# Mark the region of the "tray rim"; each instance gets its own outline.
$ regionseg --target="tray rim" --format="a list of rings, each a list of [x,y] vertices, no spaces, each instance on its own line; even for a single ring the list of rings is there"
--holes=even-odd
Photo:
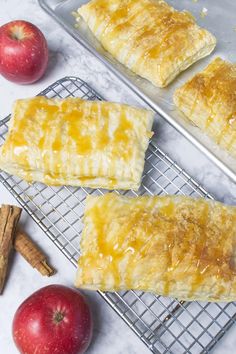
[[[121,72],[108,60],[87,42],[80,34],[76,29],[71,29],[69,25],[68,27],[65,23],[54,11],[48,4],[48,0],[38,0],[40,7],[51,17],[68,33],[81,45],[93,55],[97,58],[124,84],[141,99],[152,109],[163,118],[174,128],[182,135],[200,151],[205,156],[212,162],[226,175],[234,182],[236,183],[236,172],[232,169],[224,162],[220,158],[216,156],[214,152],[209,150],[204,144],[200,142],[196,136],[186,129],[181,123],[176,120],[149,97]],[[57,6],[62,3],[71,0],[57,0]]]

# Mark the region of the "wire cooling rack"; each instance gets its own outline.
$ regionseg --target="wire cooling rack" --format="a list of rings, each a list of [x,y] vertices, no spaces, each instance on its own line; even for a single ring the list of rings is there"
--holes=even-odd
[[[191,354],[208,353],[231,326],[236,322],[236,303],[220,304],[215,303],[181,302],[149,293],[130,291],[125,291],[118,293],[99,293],[126,322],[148,347],[153,353],[164,354]],[[99,189],[95,190],[84,188],[62,187],[52,187],[37,183],[31,185],[17,178],[1,172],[0,180],[30,215],[39,225],[53,242],[71,262],[76,267],[79,254],[79,244],[82,227],[82,219],[85,199],[88,194],[103,194],[107,191]],[[182,194],[212,198],[208,193],[163,152],[156,143],[154,136],[147,152],[142,184],[138,194],[160,195],[165,194]],[[80,97],[86,99],[101,99],[103,98],[84,82],[77,77],[66,77],[56,82],[41,93],[49,97],[59,97],[63,98],[71,96]],[[7,116],[0,124],[0,145],[2,145],[8,129],[7,124],[11,116]],[[136,192],[128,191],[119,193],[136,196]]]

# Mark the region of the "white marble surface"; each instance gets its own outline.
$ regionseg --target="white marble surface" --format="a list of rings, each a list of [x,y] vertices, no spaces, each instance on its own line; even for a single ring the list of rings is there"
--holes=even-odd
[[[39,26],[47,38],[50,50],[50,61],[48,70],[44,78],[34,85],[20,86],[13,84],[0,77],[0,119],[9,113],[13,99],[22,97],[33,96],[56,80],[66,75],[76,75],[87,81],[104,96],[108,99],[132,103],[138,102],[136,97],[110,73],[106,69],[100,62],[83,49],[79,45],[42,11],[35,0],[0,0],[1,7],[0,16],[0,25],[15,19],[24,19],[32,22]],[[28,266],[22,258],[15,254],[10,268],[9,278],[4,293],[0,298],[0,354],[13,354],[18,353],[11,338],[11,323],[15,310],[24,299],[37,289],[49,283],[59,283],[72,286],[75,271],[72,266],[31,219],[24,212],[22,220],[25,228],[43,249],[47,250],[52,264],[56,265],[58,271],[56,275],[50,279],[43,278]],[[159,137],[159,145],[175,160],[200,182],[210,192],[219,200],[236,205],[236,186],[206,159],[188,142],[169,126],[158,118],[157,132]],[[149,351],[145,346],[128,327],[96,293],[89,293],[88,295],[93,311],[95,323],[94,337],[88,353],[105,354],[117,354],[148,353]],[[230,354],[235,353],[236,341],[236,330],[234,326],[230,331],[213,350],[213,354]],[[14,199],[0,184],[0,203],[15,203]]]

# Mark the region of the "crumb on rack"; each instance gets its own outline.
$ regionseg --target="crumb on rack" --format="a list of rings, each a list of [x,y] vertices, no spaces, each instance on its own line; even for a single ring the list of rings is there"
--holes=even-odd
[[[207,8],[203,7],[203,8],[200,14],[202,18],[205,18],[207,16],[208,10]]]
[[[77,17],[78,15],[77,11],[72,11],[71,14],[72,16]]]

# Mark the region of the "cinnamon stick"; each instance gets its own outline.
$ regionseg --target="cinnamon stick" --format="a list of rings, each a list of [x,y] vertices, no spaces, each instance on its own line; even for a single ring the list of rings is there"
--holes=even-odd
[[[9,258],[13,245],[15,234],[16,227],[18,223],[21,213],[21,208],[15,206],[7,205],[3,205],[0,209],[0,295],[2,292],[4,287],[8,266],[8,262]]]
[[[54,274],[55,270],[49,265],[48,265],[46,257],[44,254],[35,244],[24,232],[19,230],[20,231],[17,231],[14,244],[15,250],[19,252],[31,266],[39,271],[42,275],[46,276],[50,276]]]

